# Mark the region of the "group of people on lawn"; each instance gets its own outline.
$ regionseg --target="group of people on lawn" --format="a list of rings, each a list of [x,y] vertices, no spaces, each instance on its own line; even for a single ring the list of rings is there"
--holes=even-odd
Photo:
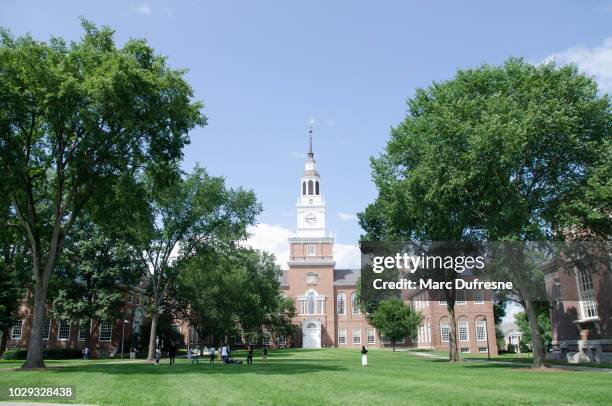
[[[223,344],[218,351],[213,347],[208,348],[204,347],[202,354],[208,353],[209,359],[209,364],[215,364],[218,354],[220,355],[220,359],[223,364],[241,364],[242,361],[231,358],[231,349],[229,345]],[[199,364],[199,352],[194,350],[188,346],[186,355],[188,362],[194,364]],[[168,354],[170,361],[170,365],[175,365],[176,349],[176,345],[171,345],[169,349]],[[253,358],[254,346],[249,344],[247,347],[247,364],[249,365],[253,364]],[[264,345],[262,352],[262,360],[266,361],[268,355],[269,349],[267,345]],[[161,357],[161,349],[157,347],[156,351],[155,364],[159,365]]]

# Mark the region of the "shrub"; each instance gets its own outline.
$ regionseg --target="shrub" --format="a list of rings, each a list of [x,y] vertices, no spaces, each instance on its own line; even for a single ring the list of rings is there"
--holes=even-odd
[[[73,349],[67,348],[65,349],[48,349],[45,351],[44,358],[47,359],[73,359],[82,357],[81,349]]]
[[[3,359],[6,360],[25,360],[27,355],[27,350],[25,349],[10,349],[5,351],[3,355]]]

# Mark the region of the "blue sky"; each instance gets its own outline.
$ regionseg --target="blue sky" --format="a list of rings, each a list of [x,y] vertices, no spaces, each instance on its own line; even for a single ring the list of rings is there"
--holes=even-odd
[[[307,123],[314,120],[314,148],[322,179],[322,190],[328,204],[328,226],[339,244],[354,244],[361,233],[354,216],[377,196],[370,179],[369,156],[379,154],[388,138],[390,127],[399,124],[405,113],[405,100],[419,87],[452,77],[457,68],[476,66],[484,62],[496,64],[511,56],[522,56],[537,63],[553,55],[563,62],[574,61],[589,74],[595,75],[606,90],[612,88],[612,1],[509,1],[505,3],[486,1],[457,2],[375,1],[240,1],[196,2],[127,0],[98,2],[3,1],[0,5],[0,24],[18,35],[30,32],[35,38],[47,40],[52,34],[75,41],[82,33],[77,16],[115,28],[117,42],[145,37],[158,52],[168,56],[170,65],[189,69],[188,77],[198,99],[203,100],[210,125],[192,132],[192,143],[185,151],[185,169],[198,162],[213,174],[225,176],[230,184],[255,189],[265,209],[260,220],[266,227],[260,246],[276,250],[286,246],[286,233],[295,228],[295,206],[306,147]]]

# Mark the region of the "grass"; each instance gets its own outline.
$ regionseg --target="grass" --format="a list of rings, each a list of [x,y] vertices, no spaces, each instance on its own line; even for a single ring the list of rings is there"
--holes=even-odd
[[[191,365],[184,359],[179,359],[176,366],[170,368],[166,360],[159,366],[142,363],[98,362],[74,360],[64,362],[65,367],[39,371],[0,371],[0,385],[24,386],[59,385],[76,385],[77,399],[73,402],[104,405],[147,405],[258,404],[269,405],[370,404],[466,405],[470,404],[597,405],[609,405],[612,401],[612,387],[609,373],[562,371],[531,371],[511,364],[505,365],[469,362],[452,364],[442,360],[419,357],[408,353],[379,350],[370,351],[368,368],[361,368],[359,350],[328,349],[324,350],[293,350],[273,351],[265,364],[256,353],[255,365],[221,365],[211,366],[204,362],[199,365]],[[239,359],[244,354],[236,354]]]

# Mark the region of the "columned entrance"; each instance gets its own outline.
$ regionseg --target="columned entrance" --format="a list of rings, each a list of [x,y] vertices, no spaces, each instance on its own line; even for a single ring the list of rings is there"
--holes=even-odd
[[[303,331],[302,348],[321,348],[321,325],[318,321],[312,320],[306,320],[303,325],[302,330]]]

